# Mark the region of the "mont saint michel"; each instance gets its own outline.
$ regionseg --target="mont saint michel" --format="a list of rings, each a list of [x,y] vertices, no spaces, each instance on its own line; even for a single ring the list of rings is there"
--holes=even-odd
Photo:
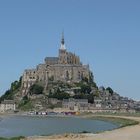
[[[56,137],[52,136],[54,140],[61,134],[60,138],[65,139],[65,137],[74,139],[76,138],[85,140],[88,138],[90,140],[94,138],[89,135],[84,135],[85,132],[95,133],[103,131],[111,130],[128,125],[133,125],[139,123],[136,121],[123,120],[117,119],[103,118],[102,116],[97,116],[95,114],[105,113],[114,114],[121,113],[125,113],[132,114],[139,110],[138,104],[140,103],[126,97],[122,97],[117,93],[110,87],[106,87],[102,86],[98,87],[94,79],[94,76],[89,66],[82,63],[79,56],[74,53],[67,51],[65,44],[64,35],[62,34],[61,42],[59,48],[57,57],[46,57],[43,64],[39,64],[33,69],[26,69],[20,77],[19,79],[11,83],[10,89],[6,91],[4,95],[1,96],[0,113],[5,114],[13,114],[5,118],[4,117],[4,121],[0,122],[0,136],[5,137],[27,136],[57,134]],[[67,134],[63,136],[62,133],[83,133],[83,134]],[[20,130],[19,128],[19,124],[16,122],[20,122]],[[25,137],[19,137],[18,139],[22,139]],[[116,124],[111,122],[113,121],[117,122]],[[1,131],[4,129],[9,131]],[[32,138],[36,140],[36,137]],[[33,125],[35,129],[32,128]],[[95,115],[94,117],[91,115]],[[103,119],[104,121],[100,121]],[[30,140],[30,136],[28,139]]]
[[[81,61],[80,60],[79,56],[71,52],[68,52],[66,48],[65,47],[64,35],[62,35],[61,45],[59,49],[58,57],[46,57],[45,59],[45,63],[37,65],[38,66],[34,69],[26,69],[22,77],[22,95],[28,95],[29,89],[31,86],[37,82],[39,82],[43,84],[45,88],[44,90],[46,90],[48,86],[48,81],[55,82],[59,81],[63,82],[68,83],[80,82],[83,78],[89,79],[91,73],[89,67],[89,65],[83,65]]]
[[[1,101],[0,112],[4,112],[12,110],[13,111],[17,110],[20,111],[28,111],[33,110],[35,114],[35,112],[46,112],[46,110],[51,109],[61,110],[61,112],[66,111],[71,111],[74,113],[78,113],[78,111],[103,112],[110,112],[114,113],[127,112],[131,113],[135,112],[139,110],[139,102],[120,95],[111,88],[112,87],[97,86],[95,79],[94,81],[94,76],[89,66],[82,63],[79,56],[74,53],[67,51],[65,45],[64,34],[62,33],[61,41],[60,46],[58,45],[58,57],[46,57],[43,64],[39,64],[33,69],[26,69],[18,80],[11,83],[10,89],[6,91],[4,95],[1,96]]]
[[[140,0],[48,0],[0,0],[0,93],[0,140],[140,140],[140,62]]]

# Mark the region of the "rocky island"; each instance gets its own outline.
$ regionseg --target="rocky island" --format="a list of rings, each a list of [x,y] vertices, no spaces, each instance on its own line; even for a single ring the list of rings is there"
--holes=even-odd
[[[113,112],[111,113],[125,112],[134,113],[139,110],[140,103],[126,97],[121,97],[118,93],[114,92],[112,88],[108,87],[106,88],[102,86],[98,87],[94,79],[94,75],[90,69],[89,65],[84,65],[81,61],[79,56],[72,52],[68,52],[65,46],[64,36],[62,33],[62,36],[58,57],[46,57],[44,63],[38,65],[33,69],[26,69],[23,74],[18,81],[14,81],[11,85],[10,89],[6,91],[4,95],[1,96],[0,101],[1,99],[1,104],[0,108],[1,112],[10,111],[12,110],[17,111],[36,111],[45,112],[50,109],[61,112],[65,111],[80,112]]]

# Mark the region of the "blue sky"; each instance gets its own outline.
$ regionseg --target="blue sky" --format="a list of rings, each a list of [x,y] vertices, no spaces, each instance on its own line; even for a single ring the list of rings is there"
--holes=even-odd
[[[4,0],[0,2],[0,65],[1,63],[0,71],[0,94],[2,94],[10,87],[10,83],[20,77],[25,69],[30,68],[34,68],[38,63],[43,63],[45,56],[57,56],[60,45],[61,35],[62,31],[64,30],[66,46],[68,50],[77,53],[81,58],[82,62],[90,64],[90,67],[94,74],[98,86],[104,85],[105,87],[110,86],[117,92],[123,96],[127,96],[134,99],[140,100],[140,34],[140,0],[65,0],[26,0],[22,1],[16,0]]]

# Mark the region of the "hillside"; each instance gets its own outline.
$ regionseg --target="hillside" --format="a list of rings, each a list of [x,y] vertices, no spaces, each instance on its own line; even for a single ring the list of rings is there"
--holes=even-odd
[[[90,105],[89,108],[93,108],[112,109],[135,109],[133,108],[137,109],[139,108],[136,108],[137,104],[134,100],[130,99],[121,96],[115,92],[109,87],[106,88],[102,86],[103,87],[98,87],[94,81],[93,82],[93,77],[90,77],[91,80],[89,81],[85,78],[81,80],[82,81],[76,83],[68,82],[63,82],[59,81],[55,82],[50,81],[48,84],[47,91],[44,86],[41,82],[37,82],[31,86],[27,95],[23,95],[21,94],[22,86],[22,77],[19,77],[21,78],[17,81],[12,82],[11,85],[10,89],[6,91],[4,95],[1,96],[0,101],[7,100],[13,100],[16,102],[16,106],[18,110],[28,111],[29,110],[43,110],[63,107],[63,100],[66,99],[73,99],[77,100],[82,99],[86,99]]]
[[[10,89],[5,92],[4,95],[1,96],[0,101],[7,100],[13,100],[16,102],[17,106],[18,109],[25,110],[41,109],[58,107],[62,107],[62,100],[65,99],[71,98],[78,99],[88,99],[89,104],[94,102],[94,98],[95,96],[98,97],[99,95],[99,91],[97,85],[92,80],[89,82],[88,83],[87,79],[83,79],[81,82],[75,83],[64,83],[60,81],[56,82],[50,82],[49,81],[47,90],[43,89],[45,88],[43,84],[38,82],[37,82],[33,85],[30,88],[29,94],[24,96],[22,96],[21,92],[22,88],[21,84],[22,80],[22,77],[19,77],[21,78],[17,81],[12,82],[11,85]],[[58,103],[54,104],[53,105],[49,99],[54,99],[58,100]]]

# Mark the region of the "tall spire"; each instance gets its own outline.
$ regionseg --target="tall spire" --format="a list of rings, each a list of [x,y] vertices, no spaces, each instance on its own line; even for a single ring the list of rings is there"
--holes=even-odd
[[[61,45],[60,49],[62,50],[66,50],[65,45],[64,36],[64,32],[62,32],[62,34]]]
[[[62,44],[66,43],[64,41],[64,32],[62,32],[62,37],[61,44]]]

